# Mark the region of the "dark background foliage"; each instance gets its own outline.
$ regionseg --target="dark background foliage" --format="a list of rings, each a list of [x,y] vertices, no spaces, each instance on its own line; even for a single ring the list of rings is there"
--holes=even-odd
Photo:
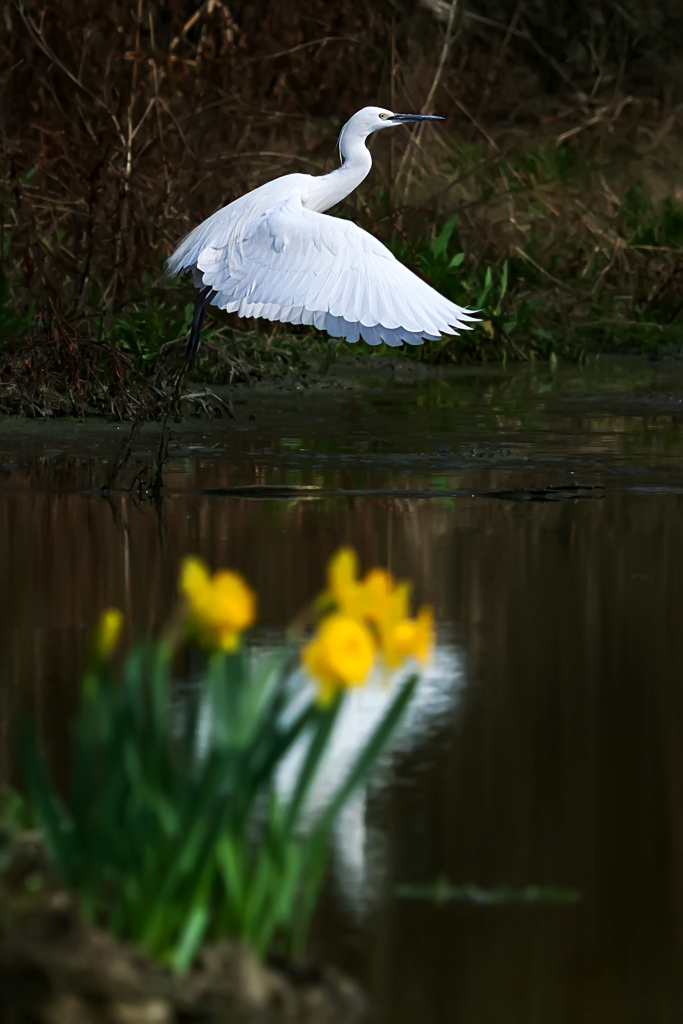
[[[627,140],[637,156],[677,137],[683,86],[683,7],[675,0],[455,0],[340,0],[334,5],[318,0],[202,0],[128,0],[105,4],[90,0],[0,0],[0,139],[1,143],[0,334],[16,337],[39,320],[46,344],[54,342],[56,325],[75,343],[84,336],[101,338],[119,313],[129,311],[123,350],[138,352],[135,304],[167,293],[160,276],[164,260],[184,233],[215,209],[265,180],[290,171],[325,172],[336,164],[336,137],[347,116],[368,102],[413,112],[427,106],[447,116],[441,131],[414,136],[398,131],[373,140],[374,175],[340,212],[355,217],[387,241],[394,237],[412,267],[425,274],[435,261],[416,255],[411,238],[432,237],[455,212],[461,219],[452,239],[470,255],[462,271],[482,272],[463,297],[472,304],[483,294],[485,263],[515,258],[521,246],[541,270],[522,265],[543,284],[565,273],[607,285],[631,238],[646,229],[628,229],[627,210],[611,228],[624,242],[600,241],[600,255],[588,266],[596,230],[577,212],[578,194],[562,207],[559,194],[549,206],[540,191],[584,167],[583,151],[617,154],[625,177],[632,173],[620,149]],[[556,248],[546,253],[533,237],[533,213],[499,209],[516,184],[558,218],[550,229]],[[681,278],[677,259],[645,270],[640,256],[627,267],[633,297]],[[617,179],[609,184],[607,217],[622,200]],[[182,332],[188,291],[171,319],[174,333]],[[569,254],[565,233],[578,227],[585,235]],[[646,187],[642,206],[647,227],[655,214]],[[165,308],[157,307],[154,321],[165,322]],[[522,278],[511,265],[510,287]]]
[[[683,38],[683,6],[676,0],[657,0],[653,3],[643,0],[532,0],[478,0],[468,5],[473,15],[484,16],[506,25],[512,24],[522,32],[526,29],[540,47],[555,60],[564,65],[568,76],[585,85],[598,69],[604,77],[616,79],[630,89],[644,88],[664,93],[673,101],[681,83],[675,80],[680,73],[681,63],[680,42]],[[558,86],[558,78],[537,52],[536,61],[530,54],[527,59],[534,63],[546,89],[555,90]],[[479,33],[483,43],[487,36]]]
[[[217,207],[270,176],[292,170],[320,171],[332,165],[337,128],[354,110],[368,102],[419,110],[432,83],[450,5],[344,0],[334,5],[319,1],[260,0],[256,3],[182,0],[142,0],[105,4],[92,0],[53,0],[49,3],[4,4],[0,55],[3,97],[0,124],[5,191],[4,254],[13,268],[19,262],[26,290],[53,299],[65,313],[88,301],[121,299],[146,269],[157,269],[181,234]],[[454,42],[432,103],[449,116],[449,126],[472,134],[472,125],[452,100],[461,98],[477,117],[490,122],[537,120],[571,89],[602,96],[639,87],[657,104],[669,106],[677,99],[683,11],[675,0],[577,3],[505,0],[470,0],[469,7],[456,6]]]

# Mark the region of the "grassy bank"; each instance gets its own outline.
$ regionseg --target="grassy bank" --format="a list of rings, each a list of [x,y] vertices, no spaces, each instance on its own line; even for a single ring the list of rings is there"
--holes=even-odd
[[[654,351],[683,343],[683,205],[676,191],[657,199],[652,161],[641,157],[642,180],[633,180],[627,168],[638,169],[638,152],[612,153],[606,158],[584,144],[555,145],[548,140],[491,157],[489,148],[452,137],[427,152],[432,166],[420,172],[419,188],[437,191],[445,180],[449,195],[436,206],[415,202],[397,209],[383,184],[371,183],[340,210],[383,238],[398,257],[455,302],[481,311],[482,322],[469,333],[400,352],[404,357],[434,363],[480,360],[579,359],[587,353],[606,351]],[[128,413],[160,396],[180,363],[192,313],[194,291],[189,283],[171,284],[151,272],[114,308],[67,318],[23,295],[20,282],[6,275],[0,289],[0,320],[5,376],[26,379],[16,392],[17,403],[29,412],[31,380],[37,383],[36,406],[54,373],[71,383],[71,394],[62,409],[76,408],[82,395],[102,391],[98,411]],[[248,385],[258,380],[321,372],[347,347],[309,328],[245,320],[211,309],[195,380]],[[361,343],[353,351],[381,352]]]
[[[482,322],[472,335],[430,344],[413,355],[426,360],[567,358],[579,359],[591,352],[651,351],[683,343],[683,191],[672,184],[677,163],[675,150],[660,160],[625,141],[605,156],[591,143],[559,144],[547,138],[493,158],[489,147],[452,143],[457,156],[452,166],[440,170],[460,179],[451,201],[453,214],[443,226],[423,235],[393,234],[394,252],[456,302],[481,310]]]
[[[605,156],[581,139],[558,145],[548,138],[498,154],[491,144],[471,144],[449,135],[422,151],[411,204],[397,207],[384,184],[375,177],[339,210],[382,238],[400,259],[455,302],[481,311],[481,321],[472,331],[413,349],[391,350],[331,341],[314,329],[247,320],[211,308],[194,377],[197,382],[249,385],[265,379],[298,381],[325,371],[341,352],[383,353],[430,363],[457,363],[482,360],[580,359],[588,353],[643,351],[649,353],[683,344],[683,194],[665,183],[677,163],[675,149],[660,160],[625,143]],[[13,396],[19,411],[30,411],[31,397],[39,407],[55,374],[68,386],[56,411],[76,410],[85,399],[98,412],[131,415],[139,408],[158,406],[182,360],[195,294],[190,282],[166,283],[160,271],[145,273],[129,295],[109,309],[67,317],[25,299],[17,280],[3,278],[0,313],[6,380],[18,382]]]

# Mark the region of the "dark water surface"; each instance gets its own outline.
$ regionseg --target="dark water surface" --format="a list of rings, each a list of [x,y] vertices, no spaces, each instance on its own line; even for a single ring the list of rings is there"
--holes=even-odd
[[[119,483],[107,500],[99,493],[128,429],[96,423],[0,423],[0,778],[14,778],[13,725],[22,708],[36,715],[43,742],[56,764],[64,764],[86,634],[105,605],[118,604],[141,631],[158,626],[171,604],[178,563],[187,552],[242,571],[260,594],[261,640],[271,639],[321,587],[325,560],[341,544],[353,544],[365,565],[382,564],[415,581],[417,598],[435,604],[440,640],[436,662],[394,752],[370,790],[350,808],[337,838],[335,874],[314,937],[321,955],[356,975],[373,996],[377,1020],[393,1024],[571,1024],[683,1022],[683,373],[656,363],[600,361],[586,370],[462,373],[452,378],[361,391],[246,395],[234,401],[235,422],[179,424],[165,478],[166,496],[157,508],[125,490],[147,468],[158,443],[158,426],[145,427]],[[581,891],[577,905],[473,905],[398,898],[397,883],[431,884],[438,879],[484,886],[558,885]],[[357,722],[374,711],[361,703]]]

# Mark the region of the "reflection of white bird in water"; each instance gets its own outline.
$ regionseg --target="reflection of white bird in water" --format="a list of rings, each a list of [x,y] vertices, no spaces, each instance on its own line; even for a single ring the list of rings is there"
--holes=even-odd
[[[398,346],[404,341],[413,345],[467,328],[466,321],[476,319],[441,295],[401,264],[384,245],[351,221],[322,214],[353,191],[368,174],[373,163],[364,141],[377,130],[402,123],[443,119],[429,115],[396,114],[378,107],[366,107],[355,114],[343,128],[339,139],[342,167],[318,177],[297,173],[289,174],[258,187],[212,215],[186,237],[167,262],[167,271],[171,277],[190,269],[199,288],[188,346],[188,359],[194,361],[207,303],[246,316],[299,324],[311,324],[333,336],[356,342],[361,336],[368,344]]]
[[[335,826],[335,873],[342,892],[357,913],[362,913],[380,892],[387,836],[381,823],[384,815],[366,811],[368,787],[388,800],[388,790],[418,784],[419,774],[424,763],[448,737],[452,729],[453,715],[459,705],[466,681],[463,654],[450,638],[436,648],[432,665],[425,670],[404,718],[371,776],[350,798]],[[386,680],[374,680],[367,686],[348,692],[308,798],[306,809],[313,821],[324,808],[384,715],[395,694],[394,687],[386,685]],[[277,787],[281,797],[291,795],[308,744],[305,738],[290,751],[278,772]],[[396,773],[395,766],[400,762],[409,772]]]

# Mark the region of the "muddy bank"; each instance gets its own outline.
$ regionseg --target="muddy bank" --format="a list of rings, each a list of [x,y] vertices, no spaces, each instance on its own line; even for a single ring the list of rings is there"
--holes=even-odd
[[[289,1022],[317,1024],[352,1024],[365,1018],[366,1001],[353,982],[332,969],[289,970],[260,964],[243,945],[226,941],[205,949],[193,970],[181,978],[161,969],[139,953],[119,943],[102,931],[83,926],[66,894],[55,894],[46,905],[15,920],[0,938],[0,1009],[13,1024],[166,1024],[282,1024]]]
[[[462,434],[461,416],[481,417],[514,414],[522,430],[542,411],[554,406],[558,413],[673,414],[683,409],[683,363],[673,354],[655,361],[643,356],[599,356],[580,365],[564,363],[552,367],[542,362],[506,367],[499,363],[475,364],[463,367],[429,365],[399,356],[377,356],[361,353],[342,357],[325,372],[295,372],[232,385],[210,385],[188,381],[176,415],[167,417],[171,453],[193,455],[225,454],[225,446],[242,448],[240,435],[268,433],[272,436],[306,432],[312,421],[340,442],[362,420],[368,432],[381,436],[402,432],[402,418],[410,416],[413,430],[418,420],[425,422],[441,409],[443,418],[448,408],[457,414],[458,434]],[[0,412],[0,471],[13,468],[15,458],[74,456],[102,461],[116,457],[129,438],[133,423],[138,423],[131,455],[157,457],[163,420],[170,401],[166,395],[155,417],[130,420],[103,415],[67,414],[53,408],[20,415]],[[382,414],[392,404],[395,419]]]
[[[229,384],[217,384],[190,377],[184,381],[180,394],[180,416],[201,418],[230,417],[232,396],[254,391],[282,392],[360,390],[391,382],[406,384],[452,375],[454,368],[425,364],[399,354],[388,356],[361,352],[345,355],[328,366],[319,358],[302,359],[297,366],[263,368],[241,375]],[[46,373],[35,378],[32,370],[24,382],[18,376],[0,384],[0,415],[19,415],[31,419],[56,418],[97,418],[122,422],[129,420],[160,420],[166,416],[175,397],[174,378],[148,379],[122,366],[120,378],[115,384],[108,384],[94,375],[71,385],[56,373]]]
[[[104,932],[84,924],[71,897],[54,884],[37,835],[29,833],[20,836],[0,878],[0,1020],[20,1024],[270,1024],[355,1024],[365,1017],[368,1003],[357,986],[337,970],[312,966],[299,967],[285,963],[263,965],[239,942],[222,941],[204,949],[192,970],[181,977],[157,965],[147,957]]]

